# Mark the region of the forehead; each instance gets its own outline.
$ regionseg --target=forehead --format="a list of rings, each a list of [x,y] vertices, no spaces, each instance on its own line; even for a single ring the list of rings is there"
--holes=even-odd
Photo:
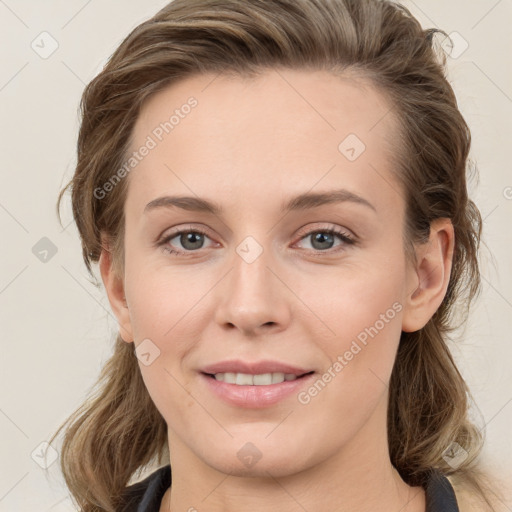
[[[306,71],[275,69],[250,78],[235,76],[203,74],[183,79],[150,97],[141,110],[133,132],[131,152],[151,146],[129,176],[130,182],[127,201],[135,202],[138,210],[142,210],[148,201],[165,192],[214,197],[229,202],[239,197],[258,199],[261,204],[274,193],[291,195],[315,188],[323,190],[346,184],[350,189],[373,189],[385,199],[382,188],[394,178],[389,175],[391,155],[388,143],[396,129],[392,110],[383,95],[368,82],[354,76],[337,76],[324,71]]]

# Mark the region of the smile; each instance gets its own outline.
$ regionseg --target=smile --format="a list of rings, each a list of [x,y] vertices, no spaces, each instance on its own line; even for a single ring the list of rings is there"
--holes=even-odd
[[[293,374],[287,374],[279,372],[259,374],[254,375],[252,374],[227,372],[225,373],[218,373],[213,375],[216,380],[231,384],[242,385],[266,385],[279,384],[285,381],[291,381],[301,377]]]
[[[221,373],[215,374],[199,373],[207,389],[207,393],[211,394],[226,403],[241,408],[249,408],[256,409],[268,407],[276,404],[291,396],[296,395],[305,387],[311,385],[311,381],[314,377],[315,372],[310,372],[299,376],[291,374],[277,373],[255,374],[231,373]]]

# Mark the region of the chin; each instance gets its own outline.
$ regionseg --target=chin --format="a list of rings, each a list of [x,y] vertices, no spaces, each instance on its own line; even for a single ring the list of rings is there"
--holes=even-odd
[[[271,476],[277,478],[291,475],[304,469],[298,465],[296,460],[291,459],[289,453],[286,454],[282,453],[275,456],[270,456],[263,454],[260,459],[249,462],[241,461],[236,454],[232,457],[228,457],[223,453],[203,461],[209,466],[219,472],[239,477],[268,478]]]

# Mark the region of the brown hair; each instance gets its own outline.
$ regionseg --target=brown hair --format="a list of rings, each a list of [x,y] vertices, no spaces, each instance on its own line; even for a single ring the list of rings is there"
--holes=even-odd
[[[466,169],[471,140],[469,129],[458,108],[455,95],[444,74],[445,56],[440,57],[434,46],[437,29],[424,29],[405,7],[390,1],[372,0],[175,0],[147,21],[136,27],[119,46],[101,72],[86,86],[81,103],[82,120],[78,140],[76,173],[59,195],[58,210],[65,192],[71,187],[73,214],[81,237],[84,261],[91,275],[91,263],[98,261],[102,248],[102,235],[108,236],[117,271],[122,272],[124,226],[123,209],[128,179],[121,179],[105,198],[96,193],[126,161],[134,125],[145,99],[178,80],[205,72],[253,76],[264,69],[282,67],[348,73],[364,78],[388,99],[399,127],[394,155],[397,176],[404,189],[407,221],[404,236],[409,255],[414,243],[427,241],[432,220],[450,217],[455,229],[455,248],[448,290],[442,304],[424,328],[416,332],[402,334],[389,388],[388,431],[390,458],[404,480],[411,485],[424,485],[432,468],[436,468],[481,496],[493,511],[485,477],[476,462],[483,442],[482,432],[468,419],[470,393],[452,358],[446,343],[455,326],[455,302],[465,305],[462,322],[481,285],[477,256],[481,231],[481,216],[467,194]],[[61,451],[61,468],[71,493],[83,511],[116,511],[122,504],[122,493],[132,477],[151,462],[161,463],[168,452],[166,423],[153,403],[142,380],[133,345],[125,342],[117,335],[113,354],[101,372],[96,392],[60,426],[53,438],[68,424]],[[469,454],[458,467],[451,467],[442,455],[455,442]]]

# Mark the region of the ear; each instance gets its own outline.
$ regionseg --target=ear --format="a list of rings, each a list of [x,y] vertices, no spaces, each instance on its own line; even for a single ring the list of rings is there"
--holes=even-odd
[[[129,311],[124,292],[124,285],[122,277],[118,276],[114,270],[111,251],[105,239],[103,239],[102,250],[99,260],[99,266],[103,283],[106,290],[111,308],[118,321],[120,335],[125,342],[134,342]]]
[[[424,327],[439,307],[445,297],[450,277],[454,248],[454,229],[450,219],[443,218],[432,221],[431,225],[429,241],[416,247],[417,264],[408,274],[404,311],[402,319],[402,330],[406,332],[414,332]]]

